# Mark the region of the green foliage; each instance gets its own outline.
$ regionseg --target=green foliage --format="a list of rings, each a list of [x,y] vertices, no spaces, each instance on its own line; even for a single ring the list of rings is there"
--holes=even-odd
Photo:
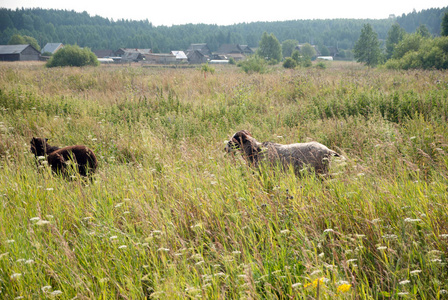
[[[297,61],[290,57],[288,57],[284,60],[283,65],[284,68],[293,69],[297,67]]]
[[[325,70],[307,69],[285,70],[248,76],[235,68],[223,68],[207,81],[195,68],[178,70],[121,66],[93,68],[56,68],[51,70],[22,65],[0,65],[0,219],[4,220],[0,232],[1,299],[244,299],[402,299],[442,299],[448,287],[447,258],[448,157],[448,73],[436,70],[400,72],[352,67],[354,63],[332,62]],[[316,140],[343,154],[345,159],[334,158],[331,163],[332,178],[320,178],[305,174],[301,177],[264,165],[259,169],[249,167],[239,153],[223,155],[224,142],[238,129],[247,129],[260,141],[288,143]],[[31,136],[46,136],[54,146],[83,144],[94,150],[99,161],[99,169],[92,181],[84,181],[76,176],[66,179],[54,174],[43,163],[39,168],[29,150]]]
[[[442,37],[431,39],[424,39],[418,34],[414,34],[407,37],[400,43],[397,46],[392,59],[386,62],[385,67],[389,69],[448,69],[448,37]]]
[[[396,46],[404,37],[406,33],[404,29],[397,23],[394,23],[388,33],[388,35],[386,41],[386,57],[387,59],[391,58],[394,52]]]
[[[227,60],[229,60],[229,64],[232,65],[236,65],[236,62],[234,58],[232,57],[231,57]]]
[[[91,66],[98,66],[99,64],[98,60],[94,53],[88,48],[81,48],[76,45],[66,45],[54,54],[46,64],[47,67],[59,67],[70,66],[74,67]]]
[[[416,33],[424,38],[428,38],[432,36],[431,35],[426,25],[424,24],[420,24],[416,31]]]
[[[443,16],[441,24],[441,36],[448,36],[448,11],[446,11]]]
[[[381,59],[381,55],[380,44],[378,40],[378,36],[376,32],[374,32],[371,25],[368,23],[362,27],[361,34],[355,45],[353,50],[355,59],[359,62],[363,63],[370,67],[375,67],[380,63]]]
[[[30,44],[32,46],[37,50],[40,51],[41,48],[40,47],[36,39],[32,37],[24,35],[24,36],[17,34],[16,34],[12,36],[8,43],[10,45],[26,44]]]
[[[328,48],[324,45],[319,45],[319,52],[320,52],[322,56],[330,56],[330,52]]]
[[[253,55],[249,57],[242,61],[238,62],[237,66],[241,68],[245,73],[258,73],[262,74],[267,72],[267,63],[265,59],[257,55]]]
[[[291,57],[292,53],[298,45],[299,44],[297,40],[288,39],[288,40],[283,41],[281,45],[282,51],[282,56],[285,57]]]
[[[275,36],[271,32],[270,36],[267,32],[264,32],[259,43],[259,47],[257,51],[257,55],[265,59],[269,62],[273,62],[274,63],[279,62],[282,58],[282,54],[281,45]]]
[[[316,53],[315,49],[309,43],[305,43],[301,48],[300,51],[302,55],[306,57],[311,59],[311,58],[315,57]]]
[[[202,73],[203,71],[205,75],[207,73],[214,74],[215,70],[215,68],[211,66],[207,63],[206,64],[202,64],[201,69]]]
[[[321,69],[325,69],[327,68],[326,64],[322,61],[320,61],[316,64],[316,68]]]

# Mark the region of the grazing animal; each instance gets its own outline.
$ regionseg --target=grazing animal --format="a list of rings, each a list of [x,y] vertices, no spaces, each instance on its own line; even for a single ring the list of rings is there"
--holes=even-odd
[[[81,176],[86,176],[94,173],[98,165],[97,159],[93,151],[85,146],[81,145],[70,146],[62,148],[52,146],[47,143],[48,139],[44,138],[37,138],[33,137],[30,143],[31,145],[30,150],[36,157],[45,156],[49,164],[54,172],[64,174],[70,161],[74,161]]]
[[[285,170],[292,166],[296,175],[300,175],[300,171],[309,166],[313,168],[316,174],[327,175],[331,156],[340,156],[338,153],[317,142],[299,143],[289,144],[285,145],[271,142],[266,142],[260,143],[245,129],[234,134],[226,145],[225,150],[228,154],[235,149],[242,151],[244,156],[253,166],[258,167],[261,162],[267,162],[272,165],[279,164]]]

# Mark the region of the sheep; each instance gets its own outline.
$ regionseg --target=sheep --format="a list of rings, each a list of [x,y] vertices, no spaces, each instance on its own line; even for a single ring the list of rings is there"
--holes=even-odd
[[[33,137],[30,143],[30,150],[36,157],[45,156],[54,173],[59,173],[66,174],[68,165],[70,161],[73,161],[77,166],[78,171],[81,176],[86,176],[94,173],[98,165],[97,159],[93,151],[85,146],[81,145],[70,146],[61,148],[47,144],[48,139],[44,138],[39,138]]]
[[[226,143],[225,152],[230,153],[237,149],[243,152],[245,159],[253,166],[258,167],[261,162],[267,162],[272,165],[279,164],[284,172],[292,165],[295,175],[300,176],[302,170],[309,166],[313,169],[316,174],[328,175],[329,160],[333,156],[340,157],[341,155],[336,152],[317,142],[297,143],[285,145],[271,142],[266,142],[260,143],[246,130],[242,130],[235,133],[231,139]]]

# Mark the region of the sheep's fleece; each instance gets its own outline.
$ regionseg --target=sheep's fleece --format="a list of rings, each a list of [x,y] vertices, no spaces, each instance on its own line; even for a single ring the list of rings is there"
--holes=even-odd
[[[280,163],[283,169],[287,170],[291,164],[296,175],[300,175],[300,171],[307,166],[314,168],[315,173],[327,175],[331,156],[340,156],[338,153],[317,142],[297,143],[285,145],[271,142],[266,142],[260,143],[245,129],[234,134],[226,145],[225,150],[228,154],[236,148],[243,152],[244,157],[253,165],[257,167],[261,161],[265,161],[274,165]]]

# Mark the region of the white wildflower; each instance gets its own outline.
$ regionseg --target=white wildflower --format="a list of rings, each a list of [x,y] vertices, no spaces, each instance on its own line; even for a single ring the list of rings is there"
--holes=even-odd
[[[118,238],[118,236],[112,236],[108,239],[111,241],[114,240]]]
[[[6,240],[6,243],[11,244],[9,243],[13,243],[16,241],[12,239],[9,240]]]
[[[408,292],[400,292],[396,294],[399,296],[405,296],[409,294]]]
[[[440,234],[439,237],[444,239],[448,239],[448,234]]]
[[[422,272],[422,271],[417,269],[409,272],[411,273],[409,274],[413,275],[418,274]]]
[[[30,259],[29,259],[25,261],[25,264],[30,264],[34,263],[34,260]]]
[[[280,233],[282,234],[286,234],[290,232],[290,230],[286,229],[285,230],[281,230]]]
[[[404,280],[399,282],[400,285],[404,285],[410,283],[410,280]]]
[[[60,290],[56,290],[52,292],[51,295],[53,296],[57,296],[63,293],[62,292],[61,290]]]
[[[233,251],[232,254],[241,254],[241,251]]]
[[[355,262],[358,260],[356,259],[350,259],[346,261],[348,262],[346,263],[350,263]]]
[[[31,220],[29,221],[38,221],[41,219],[38,217],[34,217],[29,219]]]
[[[376,250],[385,250],[388,248],[385,246],[381,246],[376,248],[378,249]]]
[[[13,273],[10,277],[10,279],[15,279],[20,277],[23,275],[20,273]]]
[[[414,219],[410,218],[407,218],[403,221],[411,223],[418,222],[419,222],[422,220],[418,218]]]
[[[326,233],[330,232],[334,232],[334,230],[330,228],[326,229],[322,232]]]
[[[53,191],[55,189],[53,188],[46,188],[47,191]]]
[[[162,252],[167,252],[171,249],[160,247],[162,248],[160,248],[156,251],[161,252],[164,251]]]
[[[117,248],[119,249],[123,249],[128,247],[126,245],[122,245]]]
[[[203,264],[206,262],[202,260],[203,261],[200,261],[194,264],[197,265],[198,265],[198,266]]]
[[[42,292],[46,293],[47,292],[50,290],[51,290],[52,286],[48,285],[46,286],[44,286],[41,288]]]
[[[39,220],[39,221],[35,223],[35,225],[42,226],[50,223],[50,221],[46,220]]]

